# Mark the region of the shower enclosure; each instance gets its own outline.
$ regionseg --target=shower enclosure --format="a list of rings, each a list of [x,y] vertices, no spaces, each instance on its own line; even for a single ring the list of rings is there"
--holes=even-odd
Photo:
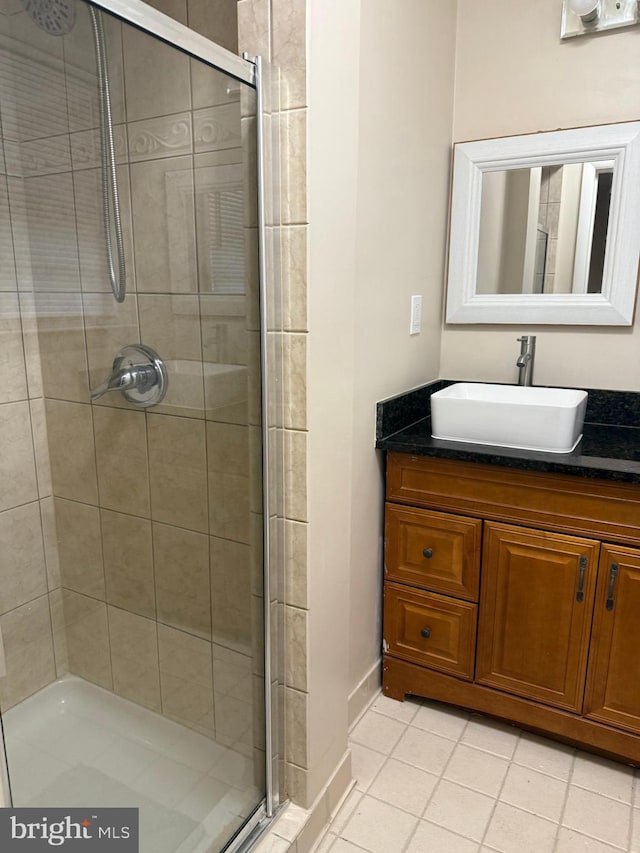
[[[6,770],[3,774],[5,805],[42,807],[123,806],[140,808],[140,849],[146,853],[206,853],[238,849],[278,803],[273,781],[269,646],[270,597],[264,557],[268,545],[265,359],[263,200],[260,194],[261,63],[241,59],[134,0],[106,0],[93,10],[84,0],[4,0],[0,14],[0,601],[0,697]]]

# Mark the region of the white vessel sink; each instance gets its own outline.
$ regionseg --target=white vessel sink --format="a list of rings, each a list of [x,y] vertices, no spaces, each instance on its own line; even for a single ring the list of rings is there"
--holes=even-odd
[[[434,438],[566,454],[574,449],[581,438],[588,393],[581,390],[472,383],[457,383],[433,394],[431,400],[432,434]]]

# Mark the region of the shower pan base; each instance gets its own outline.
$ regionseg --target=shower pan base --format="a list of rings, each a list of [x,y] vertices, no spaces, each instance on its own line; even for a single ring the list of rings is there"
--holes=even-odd
[[[216,853],[244,822],[262,798],[258,788],[254,786],[254,759],[73,675],[66,675],[2,715],[14,806],[54,807],[81,806],[105,807],[124,806],[140,808],[140,853]]]

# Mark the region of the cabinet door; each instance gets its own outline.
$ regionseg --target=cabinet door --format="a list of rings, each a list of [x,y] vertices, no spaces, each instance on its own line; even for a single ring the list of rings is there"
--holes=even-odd
[[[476,677],[479,683],[579,713],[582,708],[597,565],[599,542],[494,523],[485,523]]]
[[[590,718],[640,733],[640,550],[603,545],[600,561],[585,706],[585,714]]]
[[[454,515],[404,507],[388,503],[386,507],[385,538],[385,576],[389,579],[477,602],[480,564],[481,520]]]

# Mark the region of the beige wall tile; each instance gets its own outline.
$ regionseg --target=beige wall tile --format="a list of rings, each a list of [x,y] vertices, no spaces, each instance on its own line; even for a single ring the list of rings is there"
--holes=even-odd
[[[149,517],[149,472],[144,412],[96,406],[94,410],[94,421],[100,505],[105,508],[145,517]]]
[[[41,521],[38,501],[0,513],[0,609],[0,613],[4,613],[47,593],[47,582]]]
[[[34,446],[38,491],[40,498],[51,496],[53,489],[52,485],[48,438],[46,424],[45,402],[43,398],[29,400]]]
[[[188,25],[192,29],[234,53],[238,53],[238,23],[237,0],[188,0],[187,4],[188,16]]]
[[[14,402],[0,405],[0,511],[14,507],[37,499],[37,486],[29,407],[28,402]]]
[[[286,226],[280,229],[282,260],[283,290],[283,328],[288,331],[308,331],[307,302],[307,226]]]
[[[37,316],[38,336],[43,388],[43,393],[45,397],[86,403],[89,399],[89,391],[85,339],[84,332],[81,294],[64,293],[44,294],[38,292],[35,296],[35,305]]]
[[[308,727],[308,694],[289,688],[285,688],[285,725],[287,732],[287,756],[290,761],[301,767],[308,767],[307,731]]]
[[[62,616],[67,647],[69,671],[79,676],[108,689],[112,689],[112,677],[106,603],[68,590],[62,590]]]
[[[27,398],[27,384],[18,299],[17,293],[6,293],[0,292],[0,403],[22,400]]]
[[[132,516],[101,509],[102,540],[106,588],[107,603],[142,616],[154,619],[156,614],[154,583],[151,526],[150,521]]]
[[[208,453],[210,532],[215,536],[246,543],[250,542],[250,504],[249,436],[248,427],[231,424],[207,422],[207,449]]]
[[[197,60],[193,59],[191,63],[192,92],[193,106],[194,110],[220,105],[225,105],[238,100],[238,94],[242,84],[238,81],[233,80],[224,74],[212,68]]]
[[[40,509],[42,525],[42,529],[48,584],[49,591],[59,588],[61,584],[57,538],[55,515],[55,499],[51,496],[40,500]]]
[[[102,174],[100,169],[94,168],[74,172],[74,197],[75,201],[81,285],[83,291],[111,293],[107,252],[104,229]],[[118,193],[125,261],[127,292],[131,293],[136,290],[133,251],[132,221],[129,166],[119,165],[116,170],[118,186]],[[119,259],[117,252],[117,241],[113,240],[113,258],[114,266],[118,271]]]
[[[74,172],[74,181],[81,171],[101,168],[101,134],[98,128],[89,130],[74,132],[70,134],[70,141],[72,165]],[[116,164],[128,163],[127,124],[114,124],[113,129],[114,149]]]
[[[123,32],[123,41],[127,116],[130,121],[182,112],[191,108],[190,82],[190,70],[188,57],[171,47],[131,27],[126,27]],[[172,12],[176,12],[176,3],[171,3]]]
[[[286,225],[295,225],[304,224],[308,222],[307,205],[306,134],[306,123],[307,119],[306,110],[299,109],[282,113],[279,117],[282,146],[282,154],[283,162],[287,164],[282,176],[282,222]]]
[[[53,636],[53,640],[56,674],[58,678],[69,671],[68,651],[63,606],[63,601],[64,591],[58,588],[49,593],[49,603]]]
[[[301,691],[306,691],[308,687],[308,648],[307,631],[308,611],[288,606],[285,609],[285,643],[287,651],[286,662],[286,681],[287,685]]]
[[[46,400],[46,415],[54,495],[96,505],[98,501],[97,481],[92,414],[91,406],[75,403],[53,400]]]
[[[286,563],[285,574],[285,602],[296,607],[309,608],[309,603],[306,569],[307,561],[307,524],[295,521],[284,520],[284,528]]]
[[[307,521],[307,467],[306,463],[307,447],[307,433],[285,430],[284,435],[285,494],[285,513],[287,518],[298,521]]]
[[[158,633],[162,705],[163,714],[191,726],[195,726],[204,731],[213,730],[213,692],[211,646],[209,642],[169,627],[159,624]]]
[[[83,297],[85,320],[85,331],[88,356],[90,383],[91,388],[95,389],[111,375],[114,360],[118,352],[126,345],[139,343],[140,337],[138,322],[137,302],[134,296],[127,298],[121,303],[117,303],[111,293],[85,293]],[[130,403],[118,392],[108,392],[94,404],[123,408],[130,408]]]
[[[269,61],[271,56],[270,47],[270,34],[269,30],[270,16],[270,0],[238,0],[238,46],[240,51],[246,51],[254,55],[260,55]]]
[[[149,118],[128,124],[128,142],[131,162],[168,157],[173,157],[193,153],[193,140],[192,117],[191,113],[179,113],[153,118]]]
[[[135,235],[135,257],[137,288],[142,292],[197,292],[196,254],[194,220],[193,158],[188,156],[136,163],[131,166],[131,181],[133,224]]]
[[[224,103],[194,111],[194,150],[198,153],[241,147],[241,121],[239,100],[229,103]],[[226,86],[233,86],[233,82],[229,78]]]
[[[210,537],[211,571],[211,605],[214,639],[220,642],[250,643],[252,630],[251,611],[251,555],[249,545],[215,537]]]
[[[125,698],[156,711],[161,710],[157,631],[155,622],[124,610],[109,606],[108,613],[114,691]]]
[[[105,586],[99,508],[87,504],[55,498],[55,516],[59,564],[62,587],[104,601],[105,597]]]
[[[148,414],[149,455],[152,517],[154,521],[158,521],[202,532],[208,532],[205,431],[203,421],[187,418],[180,418],[167,415]]]
[[[258,226],[257,213],[257,205],[254,200],[257,183],[257,146],[256,119],[253,115],[241,118],[241,133],[243,156],[244,197],[246,201],[244,207],[244,227],[254,227]]]
[[[155,583],[158,620],[179,629],[209,639],[211,638],[211,623],[208,537],[204,534],[163,524],[153,523],[153,537],[155,561]]]
[[[38,398],[43,396],[41,361],[39,348],[38,333],[35,305],[35,295],[31,292],[21,292],[19,295],[21,319],[23,332],[23,339],[26,373],[29,397]]]
[[[299,430],[305,430],[307,426],[307,334],[288,334],[283,334],[283,357],[285,374],[284,381],[284,428]]]
[[[56,676],[48,597],[44,595],[3,615],[0,619],[4,645],[7,670],[7,675],[0,680],[0,701],[4,712],[20,701],[55,680]]]
[[[156,412],[171,409],[171,413],[204,417],[204,394],[199,299],[197,295],[153,294],[140,294],[138,298],[140,315],[140,331],[142,340],[158,352],[166,363],[169,379],[167,394]]]
[[[306,0],[273,0],[272,13],[273,63],[280,69],[282,77],[282,109],[289,109],[307,105],[306,84],[306,43],[303,35],[306,27]]]
[[[8,174],[23,178],[27,178],[47,174],[54,174],[71,171],[71,159],[68,134],[64,134],[30,141],[24,141],[20,143],[5,141],[4,146],[5,158]]]
[[[16,291],[17,285],[10,214],[9,209],[7,179],[3,175],[0,179],[0,291]]]

